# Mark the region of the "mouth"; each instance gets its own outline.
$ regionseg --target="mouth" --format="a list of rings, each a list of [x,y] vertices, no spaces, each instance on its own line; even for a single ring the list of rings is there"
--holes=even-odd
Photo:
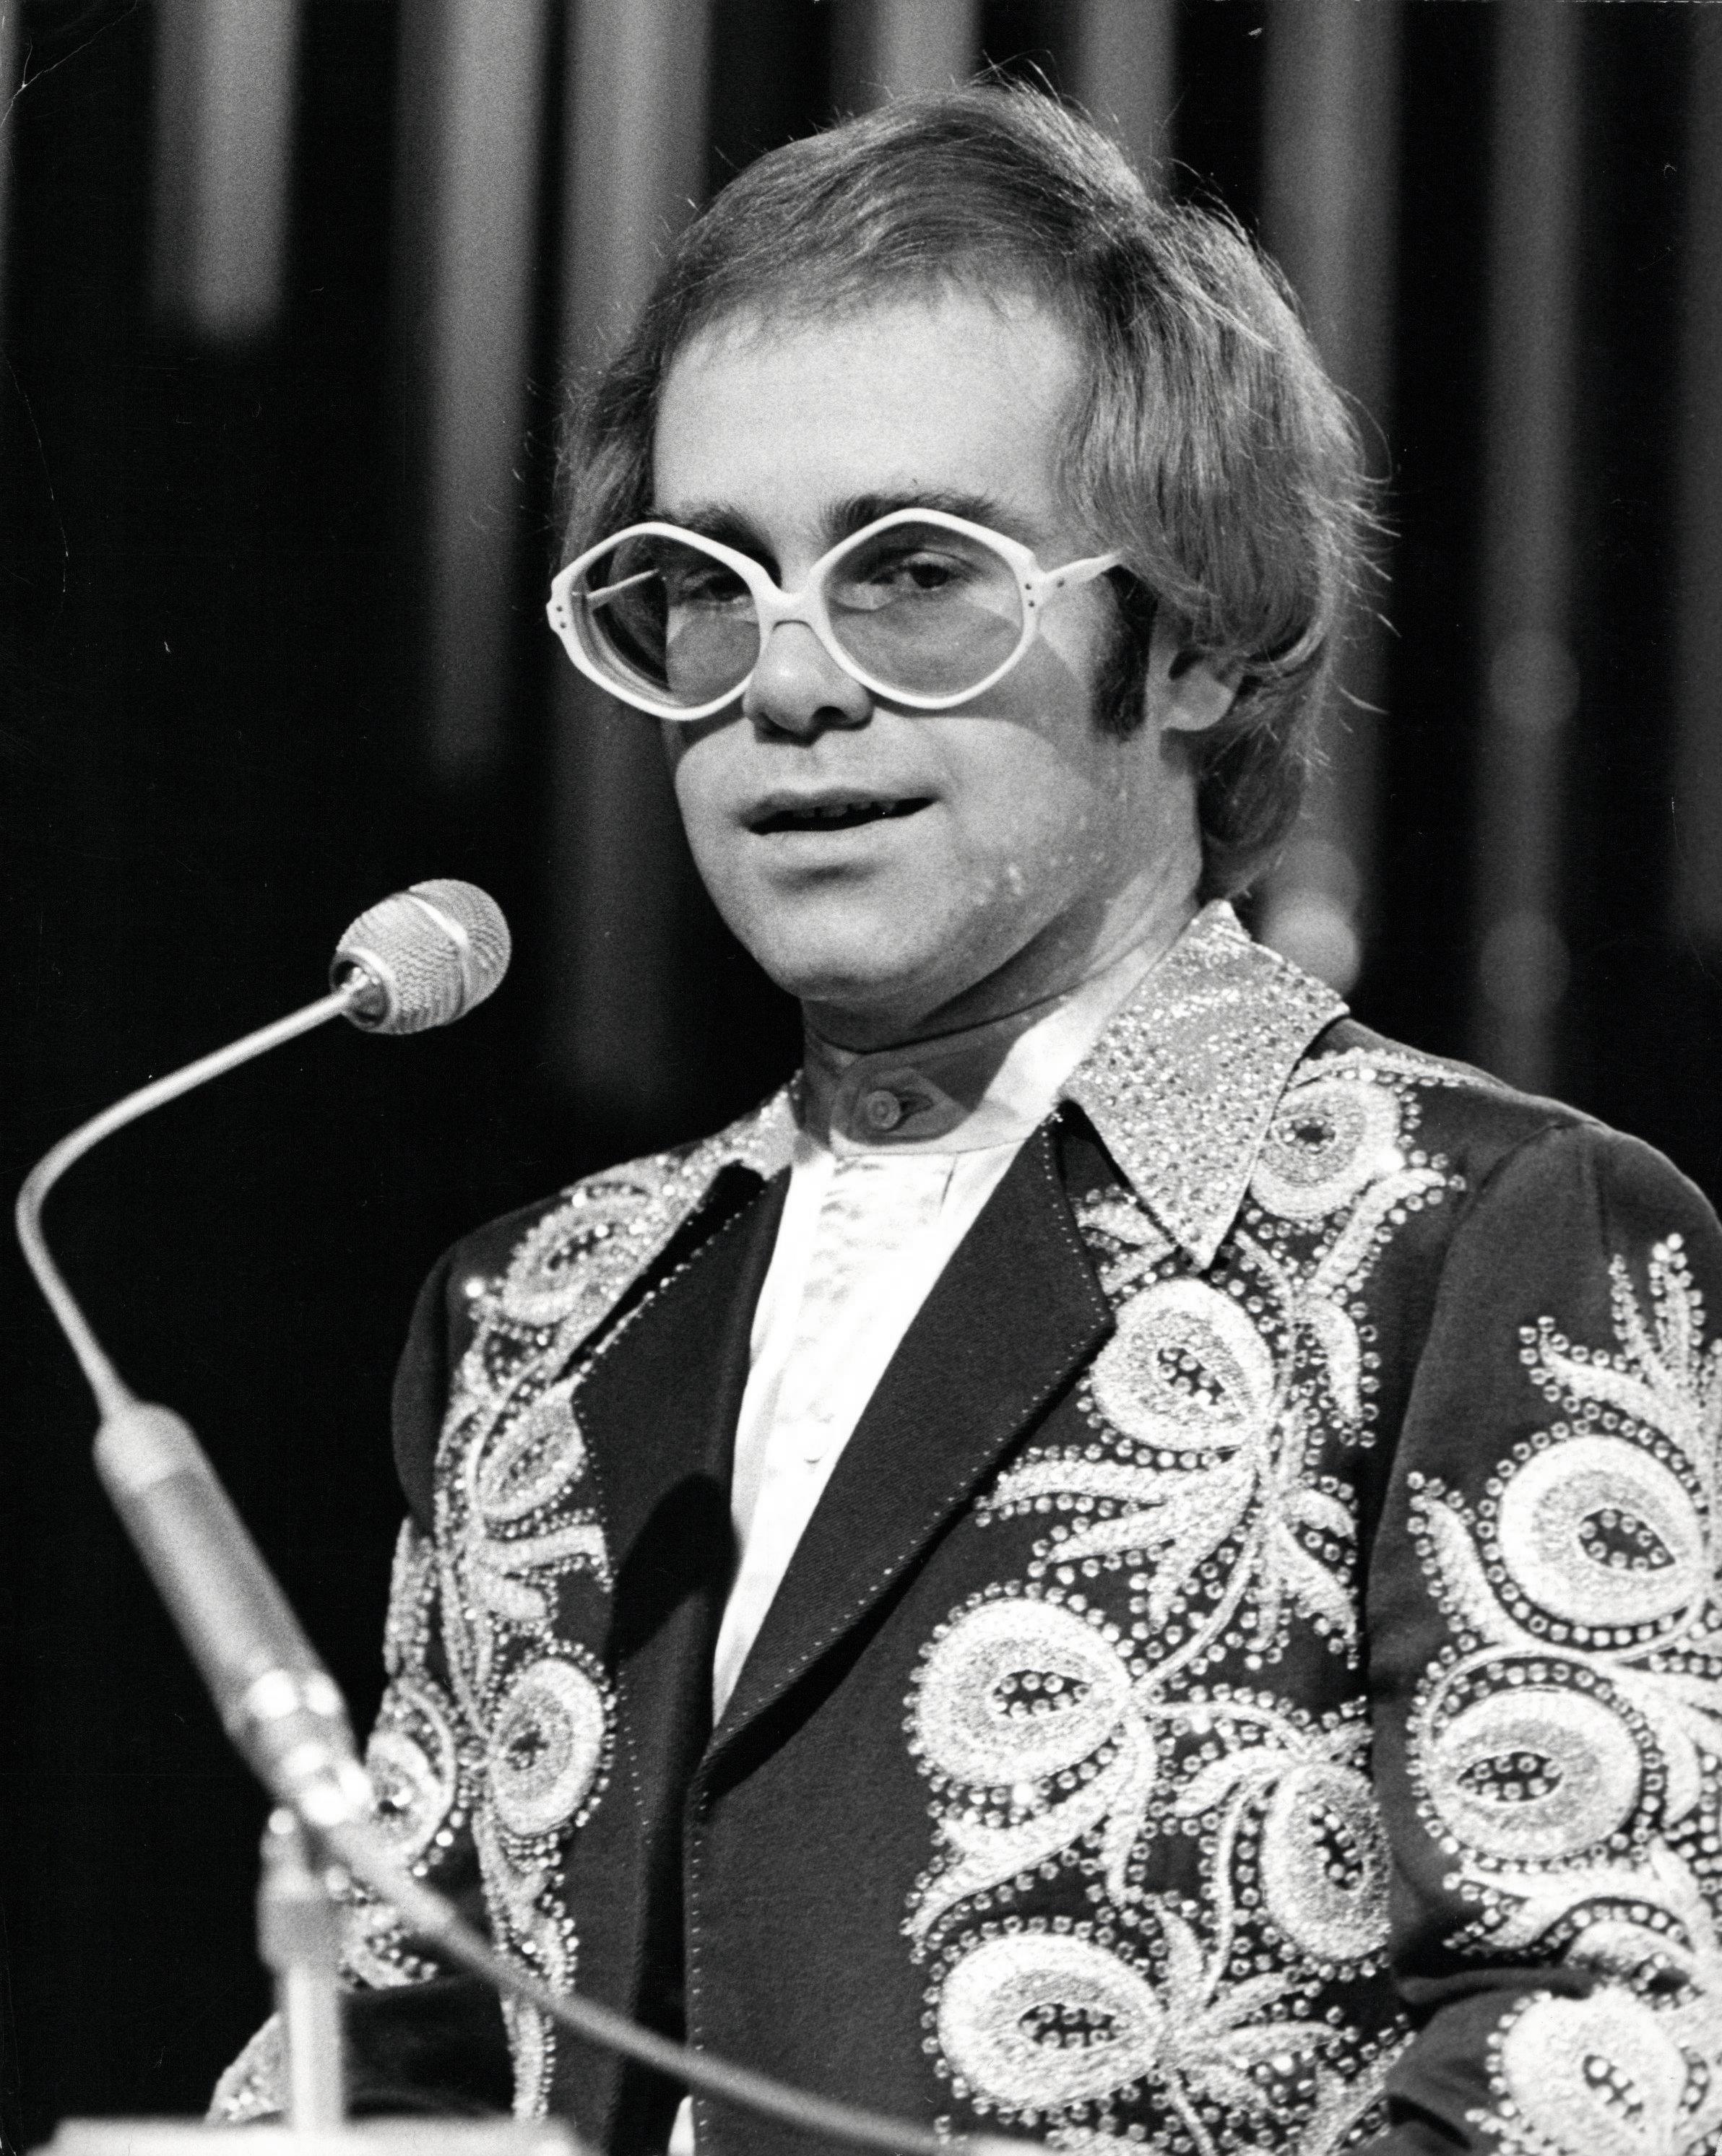
[[[747,821],[748,829],[758,836],[794,833],[830,833],[856,829],[877,822],[905,819],[931,805],[931,797],[878,798],[851,796],[846,798],[768,802]]]

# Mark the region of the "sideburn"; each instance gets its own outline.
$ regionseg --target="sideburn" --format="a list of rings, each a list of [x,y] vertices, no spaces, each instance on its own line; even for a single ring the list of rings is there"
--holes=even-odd
[[[1097,721],[1102,733],[1114,738],[1128,739],[1139,731],[1146,718],[1144,690],[1159,602],[1147,586],[1127,570],[1117,569],[1108,572],[1105,581],[1114,601],[1114,636],[1100,666],[1097,687]]]

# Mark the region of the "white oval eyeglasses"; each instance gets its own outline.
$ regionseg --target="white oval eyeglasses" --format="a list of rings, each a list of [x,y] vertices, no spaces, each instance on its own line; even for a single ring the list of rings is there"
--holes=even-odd
[[[894,510],[840,542],[816,562],[799,593],[785,593],[758,561],[720,542],[663,521],[641,521],[601,542],[562,569],[553,583],[547,614],[574,665],[596,684],[640,710],[661,719],[686,722],[712,716],[746,689],[771,630],[787,621],[805,624],[844,672],[876,695],[918,711],[947,710],[989,689],[1020,661],[1034,640],[1044,605],[1058,593],[1090,583],[1122,562],[1111,552],[1044,570],[1027,546],[972,521],[935,509]]]

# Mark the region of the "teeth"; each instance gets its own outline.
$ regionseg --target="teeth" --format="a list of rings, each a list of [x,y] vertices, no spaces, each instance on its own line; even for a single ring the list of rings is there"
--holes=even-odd
[[[926,804],[916,797],[887,799],[872,798],[833,803],[810,802],[769,814],[753,827],[760,832],[805,830],[820,823],[854,827],[871,821],[902,817]]]

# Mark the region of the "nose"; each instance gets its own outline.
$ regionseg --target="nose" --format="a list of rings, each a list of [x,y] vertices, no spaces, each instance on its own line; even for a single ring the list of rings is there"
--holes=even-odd
[[[829,728],[860,726],[871,716],[872,701],[870,692],[841,668],[805,622],[780,622],[768,631],[743,701],[743,715],[764,729],[809,738]]]

